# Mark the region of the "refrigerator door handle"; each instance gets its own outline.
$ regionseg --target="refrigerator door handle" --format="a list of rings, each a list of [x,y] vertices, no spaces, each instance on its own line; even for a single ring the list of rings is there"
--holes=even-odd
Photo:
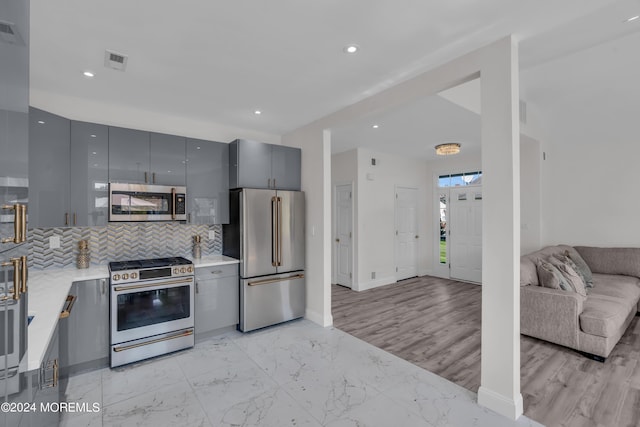
[[[278,265],[277,261],[278,255],[278,233],[279,235],[277,216],[278,216],[277,201],[277,197],[271,197],[272,219],[272,254],[272,266],[276,267]]]
[[[277,245],[278,249],[277,256],[277,266],[282,266],[282,198],[277,196],[277,214],[278,212],[277,221],[278,221],[277,228],[278,232],[277,236],[278,240]]]
[[[252,281],[247,284],[249,286],[255,286],[276,283],[294,279],[301,279],[305,277],[304,273],[300,273],[291,276],[274,278],[275,279],[267,279],[256,281]]]

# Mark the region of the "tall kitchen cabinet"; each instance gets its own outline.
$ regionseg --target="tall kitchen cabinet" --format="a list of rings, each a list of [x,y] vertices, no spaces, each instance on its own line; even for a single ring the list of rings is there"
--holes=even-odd
[[[146,132],[138,130],[115,127],[109,127],[109,182],[115,182],[164,185],[185,185],[185,170],[186,166],[185,151],[185,137]]]
[[[187,138],[186,142],[187,170],[186,184],[187,188],[187,222],[194,224],[229,224],[229,144],[218,142]]]
[[[269,144],[243,139],[237,139],[230,143],[229,162],[230,171],[229,178],[229,188],[256,188],[290,190],[301,190],[301,152],[299,148]]]
[[[21,238],[15,239],[14,219],[22,216],[15,216],[15,209],[5,209],[4,206],[26,205],[28,200],[28,164],[29,128],[28,113],[29,89],[29,0],[1,0],[0,5],[0,20],[2,24],[2,37],[0,37],[0,208],[0,238],[7,243],[0,243],[0,260],[2,264],[27,255],[27,245]],[[21,371],[28,353],[27,344],[27,301],[28,295],[22,294],[19,300],[14,300],[11,294],[12,289],[13,265],[0,267],[1,282],[0,287],[0,316],[0,377],[0,403],[8,402],[13,403],[28,401],[27,374]],[[0,426],[19,426],[22,418],[28,420],[24,413],[0,411]]]

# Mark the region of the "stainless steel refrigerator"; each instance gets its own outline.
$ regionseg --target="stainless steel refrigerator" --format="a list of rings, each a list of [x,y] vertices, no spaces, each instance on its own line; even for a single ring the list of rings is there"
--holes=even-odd
[[[239,330],[246,332],[304,316],[305,308],[305,240],[304,236],[305,224],[305,201],[303,192],[260,189],[240,189],[230,191],[230,224],[223,227],[223,254],[240,260],[240,317]]]

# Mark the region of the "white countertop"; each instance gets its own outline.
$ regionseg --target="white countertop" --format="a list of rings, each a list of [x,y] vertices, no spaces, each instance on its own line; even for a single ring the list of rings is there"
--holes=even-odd
[[[41,366],[47,348],[50,342],[58,320],[73,282],[77,282],[98,279],[109,279],[108,265],[92,266],[87,269],[65,268],[56,268],[41,270],[30,270],[28,281],[28,314],[35,316],[28,328],[28,361],[27,370],[37,369]],[[196,268],[238,263],[240,262],[236,259],[221,255],[209,255],[193,261]]]

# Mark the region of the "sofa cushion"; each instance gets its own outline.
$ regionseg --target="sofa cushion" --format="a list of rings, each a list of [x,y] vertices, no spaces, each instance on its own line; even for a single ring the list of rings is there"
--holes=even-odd
[[[585,282],[587,288],[593,288],[593,278],[591,270],[585,261],[575,249],[567,250],[568,257],[573,261],[577,268],[577,272],[582,276]]]
[[[562,261],[556,257],[553,256],[548,259],[548,262],[554,266],[559,270],[575,292],[581,295],[586,296],[587,294],[585,284],[581,276],[567,263]]]
[[[589,266],[592,272],[606,274],[619,274],[629,276],[640,277],[640,248],[608,248],[592,247],[576,246],[575,249],[579,253]]]
[[[537,266],[535,262],[530,259],[525,257],[521,257],[520,264],[520,286],[534,285],[535,286],[539,285],[537,270]]]
[[[616,335],[624,325],[624,323],[629,314],[629,307],[623,302],[618,299],[605,296],[604,297],[592,293],[584,302],[583,306],[583,310],[579,317],[581,330],[585,333],[602,337],[612,337]]]
[[[640,299],[640,279],[628,276],[603,274],[593,273],[594,286],[590,291],[590,295],[597,295],[617,298],[624,303],[630,308],[636,306],[636,302]]]
[[[552,264],[546,261],[540,261],[537,265],[537,272],[540,285],[547,288],[556,289],[567,291],[573,291],[572,287],[557,268]]]

